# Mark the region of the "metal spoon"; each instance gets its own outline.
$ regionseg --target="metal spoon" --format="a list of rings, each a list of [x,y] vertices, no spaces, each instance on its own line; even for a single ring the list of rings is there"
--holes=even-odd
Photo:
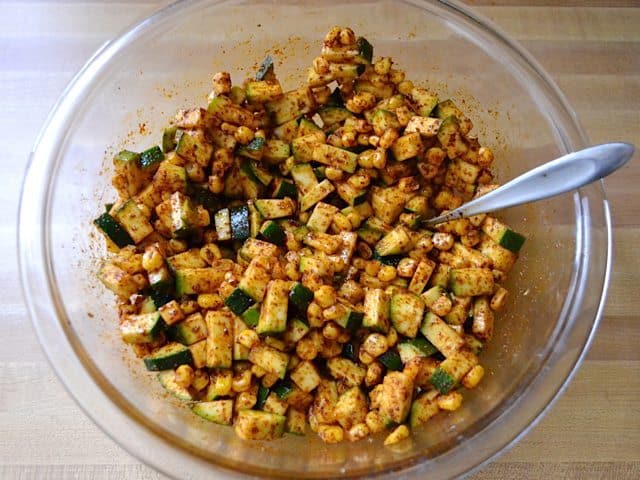
[[[590,147],[568,154],[537,167],[521,175],[492,191],[440,216],[432,218],[423,223],[433,225],[456,219],[487,213],[513,206],[545,199],[554,196],[576,189],[609,175],[627,163],[634,153],[634,146],[627,143],[607,143]]]

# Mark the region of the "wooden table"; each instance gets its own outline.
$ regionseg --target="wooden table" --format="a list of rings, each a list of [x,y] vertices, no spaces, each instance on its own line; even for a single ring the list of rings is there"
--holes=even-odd
[[[6,253],[0,257],[0,339],[0,479],[125,478],[134,480],[162,478],[159,474],[138,462],[107,437],[83,414],[59,383],[39,347],[21,298],[15,255],[15,222],[20,183],[30,147],[47,113],[66,83],[96,48],[127,25],[166,4],[167,0],[154,0],[113,3],[106,0],[68,1],[3,1],[0,7],[0,88],[3,98],[0,119],[3,157],[0,163],[0,178],[5,179],[0,194],[0,250]],[[640,478],[640,253],[639,187],[640,181],[640,159],[637,154],[629,166],[606,181],[615,227],[615,259],[608,305],[598,335],[580,372],[548,416],[518,446],[472,477],[476,479],[548,478]],[[640,144],[640,5],[637,0],[568,0],[560,3],[549,0],[472,1],[472,5],[524,44],[551,74],[569,98],[593,143],[618,139]]]

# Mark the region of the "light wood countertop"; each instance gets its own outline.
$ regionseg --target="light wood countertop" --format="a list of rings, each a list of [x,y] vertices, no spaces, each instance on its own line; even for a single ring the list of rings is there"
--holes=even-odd
[[[4,100],[0,113],[0,129],[4,154],[0,166],[0,177],[4,179],[0,195],[0,249],[8,253],[0,258],[0,317],[0,333],[4,346],[0,351],[0,479],[153,479],[164,478],[129,455],[89,420],[61,386],[41,351],[21,298],[15,254],[15,228],[20,185],[30,148],[51,106],[74,73],[101,44],[136,20],[167,4],[167,0],[118,2],[96,0],[76,1],[3,1],[0,7],[0,87]],[[638,153],[628,166],[605,181],[614,221],[614,260],[612,280],[605,316],[586,361],[562,398],[549,413],[517,446],[475,475],[473,479],[640,478],[640,252],[640,194],[640,159]],[[550,0],[469,1],[477,11],[487,16],[522,43],[552,75],[571,102],[593,143],[615,140],[628,141],[640,147],[640,3],[636,0],[595,0],[555,2]]]

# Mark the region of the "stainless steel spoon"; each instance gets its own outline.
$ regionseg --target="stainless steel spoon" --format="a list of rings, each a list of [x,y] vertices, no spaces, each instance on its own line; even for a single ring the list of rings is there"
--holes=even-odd
[[[487,213],[513,206],[545,199],[554,196],[576,189],[609,175],[627,163],[634,153],[634,146],[627,143],[607,143],[590,147],[568,154],[537,167],[521,175],[492,191],[440,216],[429,219],[424,224],[433,225],[456,219]]]

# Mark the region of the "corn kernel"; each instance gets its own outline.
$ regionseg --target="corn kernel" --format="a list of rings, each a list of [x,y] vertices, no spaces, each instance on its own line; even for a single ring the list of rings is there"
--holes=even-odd
[[[485,372],[484,368],[480,365],[476,365],[463,377],[462,381],[462,385],[466,388],[471,389],[477,386],[482,379]]]
[[[175,371],[175,382],[179,385],[184,388],[188,388],[192,383],[195,377],[194,372],[191,366],[187,365],[180,365]]]
[[[392,445],[397,443],[409,437],[410,433],[409,428],[405,425],[400,425],[391,433],[387,436],[384,442],[384,445]]]
[[[391,68],[392,62],[391,58],[387,57],[382,57],[376,61],[374,65],[374,70],[376,74],[381,75],[388,75]]]
[[[197,302],[201,309],[216,309],[220,308],[224,305],[224,301],[220,295],[213,293],[209,294],[199,294],[197,298]]]
[[[450,411],[455,411],[461,406],[463,398],[461,394],[457,391],[453,391],[448,393],[444,395],[439,396],[437,402],[439,408],[443,410]]]
[[[384,419],[380,413],[376,409],[368,412],[365,418],[365,422],[371,434],[379,433],[385,429],[385,423]]]
[[[490,302],[490,306],[492,310],[497,311],[503,308],[505,303],[508,292],[505,288],[499,287],[492,297]]]
[[[393,281],[396,277],[397,273],[396,269],[394,267],[389,265],[384,265],[379,271],[377,275],[378,279],[384,282],[389,282]]]
[[[340,426],[334,425],[320,425],[318,428],[318,435],[324,442],[329,443],[338,443],[342,441],[344,437],[344,430]]]
[[[441,295],[429,308],[434,314],[441,317],[447,315],[451,311],[452,307],[452,302],[450,298],[445,295]]]

